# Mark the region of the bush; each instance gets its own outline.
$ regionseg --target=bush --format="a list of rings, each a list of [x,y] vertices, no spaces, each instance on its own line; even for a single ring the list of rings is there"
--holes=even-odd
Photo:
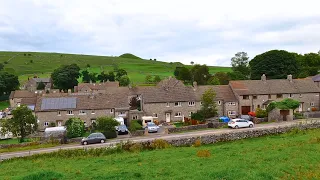
[[[214,126],[212,122],[208,123],[208,128],[214,128]],[[220,120],[219,119],[219,121],[220,121]]]
[[[81,119],[77,118],[70,118],[70,119],[66,121],[65,125],[67,130],[67,137],[69,138],[82,137],[84,134],[85,130],[84,130],[85,128],[84,123]]]
[[[142,125],[137,121],[139,120],[132,120],[130,124],[129,129],[130,131],[134,132],[138,130],[141,130],[142,129]],[[142,124],[142,121],[141,122]]]
[[[268,115],[267,111],[260,108],[257,108],[256,111],[256,117],[259,118],[264,118],[268,116]]]
[[[197,139],[194,144],[193,146],[196,147],[200,147],[201,145],[201,139]]]
[[[272,102],[267,106],[266,110],[267,112],[271,112],[272,110],[276,108],[277,105],[276,102]]]
[[[154,140],[151,144],[151,148],[154,149],[165,149],[170,147],[170,144],[166,141],[162,139],[158,139]]]
[[[53,122],[52,121],[49,125],[49,127],[56,127],[56,124]]]
[[[102,132],[112,132],[116,130],[115,127],[119,125],[119,122],[117,121],[112,117],[99,117],[98,119],[97,117],[96,124],[96,129]]]
[[[135,153],[142,151],[143,149],[143,147],[141,143],[136,143],[132,145],[129,149],[130,152],[137,152]]]
[[[294,117],[297,119],[304,119],[304,117],[303,113],[294,113]]]
[[[117,133],[114,129],[114,131],[107,130],[107,131],[102,132],[105,136],[107,139],[112,139],[117,137]]]
[[[210,157],[211,155],[210,151],[206,149],[205,150],[201,150],[197,151],[197,154],[195,154],[199,157]]]

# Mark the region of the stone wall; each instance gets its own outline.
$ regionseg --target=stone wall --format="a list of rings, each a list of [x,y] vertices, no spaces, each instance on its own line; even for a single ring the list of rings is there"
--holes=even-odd
[[[134,136],[143,136],[145,132],[145,130],[138,130],[134,132],[131,132],[131,135]]]
[[[174,146],[190,146],[194,144],[197,139],[201,139],[202,144],[210,144],[219,142],[232,141],[242,139],[251,138],[269,135],[283,134],[297,128],[301,130],[309,129],[313,129],[320,128],[320,122],[313,122],[315,123],[306,124],[292,125],[292,126],[273,128],[260,129],[241,131],[233,131],[226,133],[212,135],[208,135],[191,137],[180,137],[175,139],[169,140],[167,140],[168,143]]]

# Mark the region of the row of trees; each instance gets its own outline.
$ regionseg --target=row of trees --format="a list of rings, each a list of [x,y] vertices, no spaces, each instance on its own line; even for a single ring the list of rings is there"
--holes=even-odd
[[[15,75],[7,72],[4,72],[4,66],[1,62],[0,65],[0,97],[4,94],[10,94],[10,92],[15,90],[19,88],[20,82],[19,84],[18,76]]]
[[[56,69],[55,69],[51,75],[52,80],[54,85],[56,89],[64,90],[73,89],[73,87],[78,85],[78,80],[81,76],[84,83],[94,82],[98,82],[98,81],[102,82],[107,81],[119,81],[120,86],[127,86],[130,84],[130,80],[125,70],[116,68],[112,71],[105,73],[104,71],[99,74],[90,72],[87,70],[80,72],[80,67],[76,64],[73,64],[69,65],[63,65]]]

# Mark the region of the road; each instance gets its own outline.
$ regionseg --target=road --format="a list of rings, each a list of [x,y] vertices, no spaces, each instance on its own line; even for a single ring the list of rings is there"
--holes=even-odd
[[[253,128],[231,129],[215,129],[196,131],[181,133],[163,135],[165,134],[149,134],[148,136],[140,137],[125,138],[112,140],[102,144],[95,144],[83,146],[84,145],[64,145],[51,148],[36,149],[27,151],[23,151],[8,153],[0,153],[0,160],[13,158],[14,157],[18,157],[29,156],[35,154],[44,153],[48,153],[60,150],[61,149],[67,150],[68,149],[92,148],[96,148],[107,147],[112,146],[122,141],[126,141],[129,140],[135,142],[140,142],[152,140],[161,138],[162,139],[167,140],[179,138],[184,137],[197,137],[205,135],[210,135],[226,133],[234,132],[239,131],[245,131],[257,129],[264,129],[281,127],[293,125],[298,123],[298,121],[293,121],[291,122],[272,123],[268,124],[258,124]]]

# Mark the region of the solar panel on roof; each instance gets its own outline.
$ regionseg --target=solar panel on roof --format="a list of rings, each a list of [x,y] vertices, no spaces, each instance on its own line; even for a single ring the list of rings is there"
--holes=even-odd
[[[47,110],[64,109],[72,109],[76,108],[76,97],[69,97],[67,98],[64,97],[60,98],[46,98],[42,100],[41,109],[42,110]]]

